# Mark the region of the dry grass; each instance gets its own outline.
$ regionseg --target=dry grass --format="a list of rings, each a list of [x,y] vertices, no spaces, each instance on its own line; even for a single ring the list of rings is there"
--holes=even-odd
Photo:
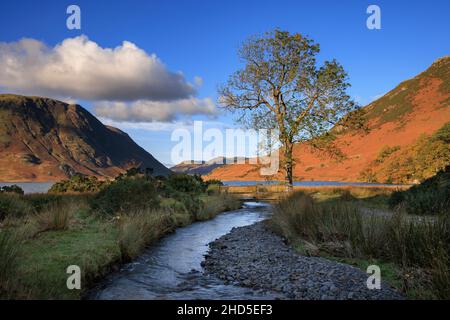
[[[431,288],[425,288],[432,291],[434,296],[439,298],[450,297],[449,257],[450,247],[450,220],[448,215],[433,219],[420,221],[407,218],[402,209],[398,209],[392,216],[378,216],[361,214],[358,207],[352,202],[340,201],[318,203],[309,195],[302,193],[295,193],[275,206],[272,222],[274,229],[284,235],[292,242],[302,242],[306,241],[309,247],[313,246],[329,255],[353,258],[376,259],[394,263],[401,268],[425,269],[431,276]]]
[[[16,271],[18,266],[18,262],[20,251],[21,245],[20,247],[21,240],[15,232],[11,230],[0,229],[0,297],[7,294],[12,292],[17,284],[16,278]]]
[[[156,211],[148,209],[131,210],[126,213],[119,213],[114,217],[97,215],[89,207],[89,201],[93,196],[66,196],[40,195],[36,196],[12,197],[12,201],[6,203],[15,205],[17,200],[29,202],[34,210],[25,214],[18,210],[18,214],[8,214],[0,223],[0,299],[78,299],[97,280],[111,270],[112,266],[128,261],[139,255],[144,249],[177,227],[187,225],[195,221],[194,215],[187,210],[184,202],[170,199]],[[65,270],[71,264],[79,265],[82,270],[82,290],[68,290],[65,284],[67,277]],[[214,203],[220,198],[223,205],[217,207],[226,209],[225,200],[230,197],[220,195],[208,197],[204,195],[204,203]]]
[[[385,186],[381,187],[375,186],[363,186],[359,187],[349,186],[294,186],[294,192],[298,192],[300,191],[311,195],[318,200],[326,200],[336,198],[349,198],[346,200],[366,199],[379,197],[387,199],[394,191],[404,190],[409,188],[410,186],[403,185],[405,186]],[[237,195],[241,197],[245,197],[259,199],[274,200],[278,201],[283,199],[291,193],[286,193],[286,186],[282,185],[254,185],[250,186],[220,186],[220,191],[223,193],[228,193]]]
[[[39,213],[35,215],[34,219],[36,222],[40,233],[41,232],[61,230],[67,230],[69,227],[70,221],[76,211],[80,208],[80,204],[70,201],[71,202],[55,203],[49,205]]]
[[[195,215],[195,219],[201,221],[210,219],[214,217],[218,214],[222,212],[228,211],[235,210],[241,207],[241,201],[235,196],[231,194],[227,193],[223,193],[209,196],[206,201],[202,201],[203,205],[200,211]]]
[[[146,210],[139,210],[127,215],[121,216],[119,219],[119,232],[118,241],[123,260],[128,261],[138,256],[145,247],[162,237],[164,235],[174,230],[175,226],[175,223],[172,215],[166,212]]]

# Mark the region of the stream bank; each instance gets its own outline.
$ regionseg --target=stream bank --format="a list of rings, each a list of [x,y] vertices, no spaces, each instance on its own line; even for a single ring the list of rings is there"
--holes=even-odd
[[[346,299],[365,300],[380,300],[403,299],[402,295],[395,291],[382,281],[380,289],[368,290],[366,283],[369,275],[354,267],[344,264],[318,257],[310,257],[298,255],[290,246],[286,245],[282,238],[268,229],[263,221],[252,225],[235,228],[229,233],[216,240],[210,244],[210,249],[202,264],[207,273],[218,277],[227,283],[235,283],[245,287],[276,292],[282,295],[283,299],[342,300]]]

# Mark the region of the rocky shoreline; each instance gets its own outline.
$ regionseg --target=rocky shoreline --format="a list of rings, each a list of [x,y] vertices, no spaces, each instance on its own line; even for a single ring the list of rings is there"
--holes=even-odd
[[[352,266],[317,257],[310,257],[298,255],[292,248],[285,244],[282,238],[268,229],[264,221],[252,225],[233,229],[230,233],[210,243],[210,249],[202,264],[206,273],[213,274],[227,283],[237,284],[245,287],[278,292],[286,299],[319,299],[326,300],[343,299],[370,300],[403,299],[402,295],[395,291],[382,281],[381,289],[369,290],[366,285],[368,274]]]

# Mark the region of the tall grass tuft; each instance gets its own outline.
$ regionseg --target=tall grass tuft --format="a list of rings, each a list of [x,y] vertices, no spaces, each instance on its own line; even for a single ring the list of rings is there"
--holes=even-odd
[[[75,211],[80,207],[76,202],[68,201],[70,202],[59,202],[50,204],[43,208],[40,213],[36,214],[35,219],[38,226],[40,232],[62,230],[66,230],[69,228],[70,220],[73,216]]]
[[[17,281],[16,272],[18,264],[18,260],[20,251],[20,240],[15,232],[8,230],[0,229],[0,297],[6,293],[11,292],[12,287]]]
[[[207,201],[204,201],[201,208],[197,211],[195,215],[195,219],[201,221],[210,219],[214,217],[218,214],[222,212],[228,211],[235,210],[241,207],[241,202],[238,198],[233,195],[226,193],[222,193],[214,195],[208,197]]]
[[[166,212],[146,210],[139,210],[126,215],[119,217],[119,245],[122,258],[125,262],[131,260],[139,255],[145,247],[162,237],[164,235],[172,231],[175,227],[175,223],[172,216]]]
[[[24,202],[23,196],[17,194],[5,193],[0,193],[0,221],[6,218],[19,218],[27,215],[32,212],[32,208],[25,200]]]

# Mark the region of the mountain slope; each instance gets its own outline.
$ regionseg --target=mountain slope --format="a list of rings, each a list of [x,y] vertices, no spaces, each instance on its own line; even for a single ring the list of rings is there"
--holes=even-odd
[[[153,156],[140,147],[125,133],[116,128],[105,126],[85,109],[78,105],[71,105],[52,99],[37,97],[29,97],[7,94],[0,94],[0,181],[54,181],[69,177],[75,173],[79,173],[104,177],[113,177],[127,169],[133,166],[152,167],[155,174],[166,175],[171,171],[157,161]]]
[[[295,180],[362,181],[366,180],[364,173],[372,162],[376,160],[381,150],[388,147],[400,150],[417,142],[421,135],[431,135],[450,120],[450,57],[447,56],[436,61],[426,70],[415,77],[403,82],[387,94],[365,107],[367,123],[371,131],[367,134],[362,135],[351,132],[343,132],[339,134],[336,143],[346,156],[345,160],[338,162],[330,158],[315,152],[305,145],[296,145],[294,149],[294,157],[297,162],[294,171]],[[226,180],[265,180],[259,174],[259,170],[253,165],[246,164],[242,165],[228,165],[215,169],[209,174],[210,178]],[[409,182],[427,177],[396,177],[390,182]],[[375,178],[380,181],[388,181],[390,177],[381,174]],[[283,179],[283,173],[279,172],[273,179]]]

